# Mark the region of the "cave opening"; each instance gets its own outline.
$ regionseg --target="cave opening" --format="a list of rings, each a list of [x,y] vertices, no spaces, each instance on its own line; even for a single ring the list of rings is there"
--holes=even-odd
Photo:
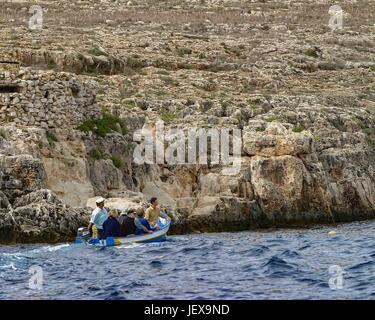
[[[21,92],[22,87],[16,84],[0,84],[0,94],[9,93],[17,93]]]

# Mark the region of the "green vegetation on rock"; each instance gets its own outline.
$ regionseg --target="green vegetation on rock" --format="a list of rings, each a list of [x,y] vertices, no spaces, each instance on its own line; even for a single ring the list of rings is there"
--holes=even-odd
[[[258,132],[264,132],[265,130],[265,128],[263,127],[257,127],[255,130]]]
[[[46,134],[47,139],[49,144],[52,146],[53,146],[55,142],[58,142],[58,140],[56,136],[52,133],[47,131]]]
[[[317,50],[314,48],[311,48],[307,49],[305,52],[304,51],[305,55],[312,57],[317,58],[318,56]]]
[[[264,119],[266,122],[273,122],[278,121],[278,120],[277,116],[273,115],[271,115],[267,117]]]
[[[126,65],[130,68],[134,70],[139,70],[147,66],[147,64],[146,62],[139,59],[138,56],[135,55],[133,56],[128,57],[126,61]]]
[[[90,152],[90,157],[95,160],[102,160],[106,158],[104,153],[99,149],[94,149],[94,150]]]
[[[89,49],[88,52],[89,53],[92,55],[97,56],[108,56],[108,54],[99,48],[97,47],[93,47]]]
[[[174,112],[173,112],[163,107],[159,112],[159,114],[162,120],[167,123],[171,122],[178,117],[177,116]]]
[[[127,132],[126,126],[123,120],[118,117],[118,116],[111,114],[107,112],[103,112],[101,119],[93,119],[87,120],[78,127],[78,129],[85,133],[92,132],[101,137],[105,137],[108,134],[115,131],[125,135]]]
[[[299,133],[305,130],[304,126],[299,124],[297,125],[295,125],[292,130],[293,132],[298,133]]]
[[[371,147],[375,148],[375,141],[369,136],[367,136],[366,139],[367,144]]]
[[[163,84],[174,86],[178,86],[179,84],[179,82],[175,79],[173,77],[167,76],[161,76],[160,79],[165,83]]]
[[[7,135],[5,131],[2,129],[0,129],[0,137],[1,137],[5,139],[7,139]]]
[[[163,75],[168,76],[170,74],[167,70],[163,69],[161,69],[156,72],[156,73],[160,75]]]
[[[122,102],[122,105],[128,109],[132,109],[138,106],[137,105],[137,104],[135,100],[125,100],[125,98]]]
[[[117,156],[113,155],[112,155],[111,159],[113,164],[116,168],[121,169],[123,166],[123,162],[121,158]]]
[[[178,55],[181,56],[187,55],[192,53],[192,49],[184,47],[182,48],[178,48],[177,51]]]

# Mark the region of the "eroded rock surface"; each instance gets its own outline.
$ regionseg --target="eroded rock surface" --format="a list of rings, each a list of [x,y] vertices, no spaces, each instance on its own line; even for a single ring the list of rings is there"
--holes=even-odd
[[[5,2],[0,22],[0,242],[60,241],[73,236],[78,225],[88,223],[87,206],[92,208],[94,196],[108,197],[110,207],[145,206],[150,196],[157,196],[174,218],[173,232],[243,230],[266,227],[287,227],[375,218],[375,65],[374,2],[342,1],[344,28],[333,32],[329,26],[329,5],[324,1],[309,3],[301,1],[243,1],[229,0],[207,1],[74,1],[43,1],[45,27],[40,32],[28,30],[28,3]],[[241,169],[237,175],[226,176],[219,165],[201,165],[135,164],[133,134],[137,129],[153,129],[157,120],[163,120],[166,128],[233,128],[242,129]],[[116,117],[102,121],[104,112]]]

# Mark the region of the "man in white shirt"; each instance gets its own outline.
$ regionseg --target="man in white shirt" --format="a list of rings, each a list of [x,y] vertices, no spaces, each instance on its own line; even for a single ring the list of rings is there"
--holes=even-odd
[[[104,239],[103,223],[105,222],[108,217],[108,213],[104,206],[105,199],[103,197],[99,197],[96,201],[96,205],[97,207],[93,210],[88,228],[91,236],[92,234],[92,229],[93,225],[95,225],[97,229],[98,233],[98,239]]]

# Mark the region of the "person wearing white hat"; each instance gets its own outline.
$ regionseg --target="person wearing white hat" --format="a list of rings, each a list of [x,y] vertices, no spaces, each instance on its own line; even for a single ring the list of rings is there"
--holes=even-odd
[[[88,228],[90,232],[90,235],[92,235],[92,227],[95,225],[97,229],[98,233],[98,238],[103,240],[104,236],[103,223],[105,222],[108,217],[108,213],[104,206],[105,199],[102,197],[100,197],[96,199],[96,205],[97,207],[93,210]]]

